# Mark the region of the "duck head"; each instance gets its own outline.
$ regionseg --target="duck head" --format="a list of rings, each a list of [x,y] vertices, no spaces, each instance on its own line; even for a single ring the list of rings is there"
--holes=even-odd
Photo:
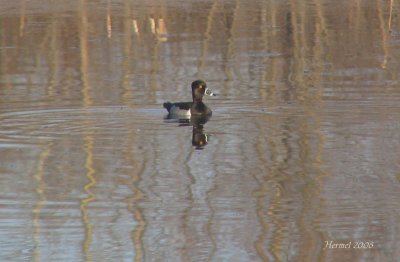
[[[197,81],[192,82],[192,93],[193,101],[202,101],[203,96],[206,95],[211,96],[215,96],[215,94],[209,89],[204,81],[200,80],[195,80]]]

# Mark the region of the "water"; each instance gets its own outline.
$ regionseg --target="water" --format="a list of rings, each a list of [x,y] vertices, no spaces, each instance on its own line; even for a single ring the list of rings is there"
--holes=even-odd
[[[80,1],[62,3],[55,1],[1,1],[0,9],[0,261],[396,261],[400,256],[399,205],[400,91],[399,87],[400,35],[399,5],[394,1],[231,1]],[[203,78],[218,96],[204,100],[213,109],[213,116],[200,128],[193,128],[190,124],[165,119],[164,101],[190,101],[190,82]],[[350,248],[334,248],[328,244],[350,244]]]

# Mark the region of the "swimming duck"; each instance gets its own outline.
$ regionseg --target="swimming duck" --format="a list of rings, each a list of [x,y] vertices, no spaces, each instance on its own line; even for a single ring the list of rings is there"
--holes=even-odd
[[[210,108],[205,105],[202,101],[203,95],[215,96],[215,94],[209,89],[204,81],[200,80],[195,80],[197,81],[192,82],[192,96],[193,102],[179,102],[175,103],[167,102],[163,104],[163,107],[166,108],[169,113],[169,117],[182,117],[187,118],[193,116],[211,116],[212,112]]]

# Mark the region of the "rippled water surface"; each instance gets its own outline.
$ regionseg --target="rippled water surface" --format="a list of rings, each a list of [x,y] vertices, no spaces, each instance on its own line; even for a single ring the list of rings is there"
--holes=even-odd
[[[400,256],[400,35],[399,2],[382,0],[350,1],[309,0],[305,1],[229,1],[225,0],[179,1],[96,1],[13,1],[1,0],[0,5],[0,261],[343,261],[397,261]],[[218,96],[204,99],[214,113],[207,123],[199,125],[167,119],[162,104],[166,101],[187,101],[191,99],[190,82],[202,78]]]

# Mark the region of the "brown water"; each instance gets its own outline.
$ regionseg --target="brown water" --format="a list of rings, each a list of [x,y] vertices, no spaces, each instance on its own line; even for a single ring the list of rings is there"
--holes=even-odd
[[[400,6],[397,1],[372,0],[362,1],[260,1],[182,1],[178,0],[156,1],[2,1],[0,5],[0,261],[360,261],[398,261],[400,254]],[[162,102],[190,100],[190,82],[203,78],[218,96],[205,101],[213,110],[213,116],[200,130],[189,125],[163,119],[166,114]],[[208,142],[200,149],[192,145],[193,131],[196,137]],[[352,242],[350,249],[333,245]]]

